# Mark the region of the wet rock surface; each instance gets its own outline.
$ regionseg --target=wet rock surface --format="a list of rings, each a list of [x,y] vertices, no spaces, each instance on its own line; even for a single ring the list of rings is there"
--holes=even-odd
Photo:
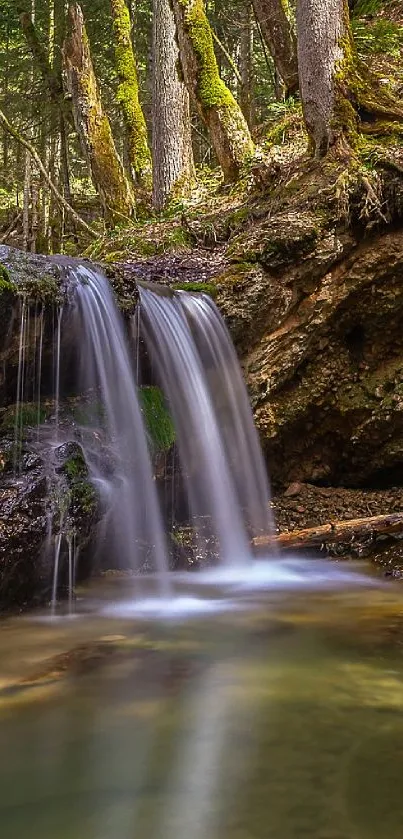
[[[90,572],[85,559],[86,548],[91,540],[99,516],[98,503],[95,493],[90,483],[81,448],[78,443],[70,443],[57,446],[50,440],[38,443],[35,430],[26,429],[26,438],[16,452],[16,441],[11,437],[0,437],[0,611],[22,608],[49,601],[52,589],[55,549],[55,539],[62,533],[60,561],[60,589],[66,586],[68,542],[73,536],[82,553],[82,558],[78,570],[79,576],[84,577]]]

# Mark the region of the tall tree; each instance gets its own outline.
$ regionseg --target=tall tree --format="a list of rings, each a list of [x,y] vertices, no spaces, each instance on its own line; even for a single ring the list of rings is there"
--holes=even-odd
[[[243,4],[241,22],[241,30],[239,56],[240,77],[239,92],[239,100],[244,115],[250,128],[252,128],[254,123],[253,104],[253,78],[252,63],[253,41],[252,14],[252,9],[251,0],[246,0]]]
[[[112,219],[118,216],[129,216],[134,208],[134,198],[115,147],[109,120],[103,109],[98,85],[91,58],[90,48],[81,8],[77,3],[69,6],[68,23],[68,32],[63,49],[64,65],[67,84],[72,100],[76,127],[91,174],[94,186],[100,198],[106,218]]]
[[[203,0],[172,0],[177,29],[181,60],[185,82],[190,94],[193,98],[200,116],[206,125],[209,132],[212,144],[227,181],[236,180],[244,163],[255,150],[246,120],[239,106],[228,88],[220,77],[214,47],[212,32],[206,14]]]
[[[288,0],[252,0],[256,18],[260,26],[262,34],[268,46],[276,68],[286,88],[286,96],[294,94],[298,89],[298,77],[297,44],[288,13]],[[326,8],[330,0],[323,0],[322,5]]]
[[[146,189],[151,189],[152,180],[151,161],[151,154],[148,143],[147,127],[139,98],[139,89],[137,76],[136,63],[131,35],[131,23],[129,10],[124,0],[111,0],[111,7],[113,20],[115,61],[118,80],[117,99],[123,115],[128,145],[128,155],[134,183]]]
[[[358,128],[371,131],[378,120],[403,120],[403,104],[396,102],[390,92],[359,58],[356,52],[350,26],[348,1],[342,0],[298,0],[297,10],[298,57],[301,94],[306,125],[315,156],[324,156],[330,147],[338,138],[344,136],[353,144]]]
[[[153,205],[158,210],[162,209],[173,192],[185,192],[194,178],[194,168],[191,131],[189,94],[180,74],[179,50],[176,38],[176,29],[174,16],[169,0],[154,0],[153,5],[153,109],[152,113],[153,151]]]

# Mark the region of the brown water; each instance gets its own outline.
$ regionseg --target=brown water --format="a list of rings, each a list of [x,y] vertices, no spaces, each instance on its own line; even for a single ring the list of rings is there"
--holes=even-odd
[[[188,621],[140,621],[104,618],[95,612],[61,623],[38,622],[35,616],[4,621],[0,626],[0,839],[304,839],[402,839],[403,827],[403,588],[392,582],[382,587],[304,592],[254,594],[241,610]],[[112,588],[114,600],[120,597],[119,588]]]

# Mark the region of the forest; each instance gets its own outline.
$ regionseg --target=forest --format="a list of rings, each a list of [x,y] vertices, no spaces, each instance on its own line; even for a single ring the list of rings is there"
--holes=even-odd
[[[31,3],[2,1],[1,15],[0,88],[1,92],[0,223],[2,241],[36,253],[81,253],[89,239],[118,238],[118,233],[162,217],[183,219],[176,236],[186,244],[191,234],[191,220],[223,194],[246,198],[259,191],[268,196],[276,180],[285,180],[312,155],[318,160],[329,157],[335,171],[327,177],[342,216],[354,214],[366,227],[383,224],[399,215],[399,202],[384,195],[392,176],[399,174],[399,140],[403,115],[401,96],[402,9],[398,2],[332,0],[327,4],[306,0],[297,4],[283,0],[263,0],[207,3],[200,0],[128,3],[123,0],[84,0],[83,5],[37,0]]]
[[[403,819],[401,788],[403,744],[403,0],[39,0],[0,0],[0,839],[401,839]]]

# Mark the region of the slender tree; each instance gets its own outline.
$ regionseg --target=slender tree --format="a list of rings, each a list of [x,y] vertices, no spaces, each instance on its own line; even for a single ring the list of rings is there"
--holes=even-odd
[[[93,182],[102,204],[106,218],[113,219],[120,216],[130,216],[134,207],[134,198],[116,150],[108,117],[103,110],[99,89],[92,62],[88,37],[86,32],[82,10],[78,4],[69,6],[68,23],[68,32],[63,49],[65,73],[68,90],[72,99],[75,124],[92,177]]]
[[[284,84],[286,97],[293,94],[298,90],[298,70],[296,38],[288,14],[288,0],[252,0],[255,14],[263,36],[267,44],[277,70]],[[323,7],[327,6],[329,0],[323,0]]]
[[[300,85],[305,122],[315,156],[321,157],[326,154],[330,146],[343,136],[353,144],[358,130],[373,131],[378,120],[403,120],[403,104],[396,102],[391,93],[359,58],[356,52],[350,26],[348,1],[342,0],[298,0],[297,11],[298,54]]]
[[[158,210],[162,209],[174,191],[178,194],[186,192],[194,178],[194,168],[191,131],[189,94],[180,74],[179,52],[176,36],[175,20],[169,0],[154,0],[153,5],[153,113],[152,127],[153,135],[153,205]]]
[[[181,60],[185,83],[201,117],[208,129],[212,144],[227,181],[236,180],[244,163],[253,153],[254,147],[246,120],[239,106],[228,88],[220,77],[214,47],[212,32],[206,14],[203,0],[172,0],[177,29]]]
[[[114,35],[114,50],[116,69],[118,79],[117,100],[122,111],[128,144],[128,155],[134,183],[146,189],[151,189],[152,180],[151,155],[148,143],[147,127],[139,98],[139,91],[135,57],[131,35],[131,24],[129,10],[124,0],[111,0]]]
[[[240,44],[239,55],[240,76],[239,89],[239,101],[244,115],[250,128],[252,128],[254,123],[253,82],[252,57],[253,49],[252,5],[250,0],[245,0],[242,11]]]

